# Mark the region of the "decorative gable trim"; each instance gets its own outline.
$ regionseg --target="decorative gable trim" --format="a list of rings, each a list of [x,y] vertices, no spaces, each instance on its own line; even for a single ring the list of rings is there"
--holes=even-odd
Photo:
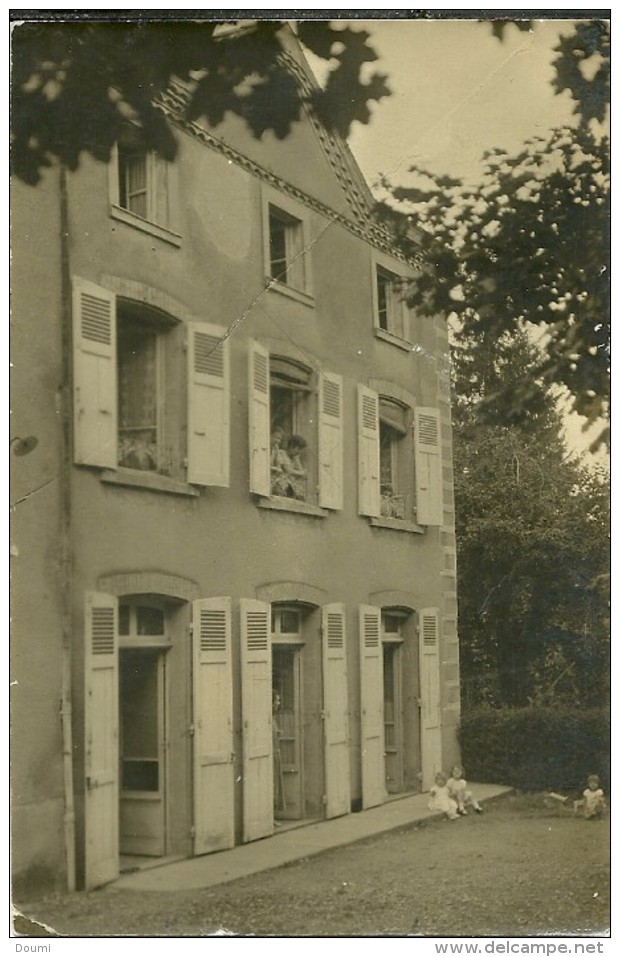
[[[338,224],[376,248],[403,262],[420,267],[424,264],[422,255],[410,261],[394,246],[390,234],[381,226],[373,221],[371,210],[361,191],[353,183],[353,178],[348,171],[337,146],[334,134],[328,134],[321,126],[319,136],[323,143],[329,161],[347,197],[355,219],[349,218],[270,171],[232,147],[217,138],[195,122],[187,119],[185,115],[189,92],[178,82],[173,82],[172,86],[157,100],[157,106],[172,124],[256,177],[278,190],[295,199],[327,219]],[[313,119],[313,125],[317,126],[319,120]]]

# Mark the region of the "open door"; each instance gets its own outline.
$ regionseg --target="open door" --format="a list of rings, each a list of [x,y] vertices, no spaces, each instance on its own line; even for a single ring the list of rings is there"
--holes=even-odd
[[[242,690],[243,756],[243,841],[248,842],[272,834],[274,829],[274,778],[272,722],[272,663],[269,613],[271,608],[267,603],[251,599],[242,599],[240,603],[241,611],[241,668]]]
[[[420,609],[419,620],[419,652],[420,674],[421,730],[422,790],[427,791],[432,787],[435,775],[442,767],[440,704],[440,670],[438,632],[438,610],[432,608]]]
[[[385,798],[385,770],[383,704],[383,654],[381,640],[381,612],[379,608],[362,604],[359,609],[361,709],[361,753],[362,807],[367,808],[382,804]]]
[[[89,890],[116,879],[119,873],[119,785],[118,778],[119,756],[118,731],[119,719],[118,696],[118,654],[117,599],[113,596],[100,593],[91,593],[86,596],[85,619],[85,875],[85,889]]]
[[[193,751],[194,819],[194,853],[198,855],[234,846],[234,792],[231,633],[231,600],[226,597],[198,599],[193,602],[192,642],[193,646],[193,707],[194,747]]]
[[[334,603],[322,607],[323,712],[325,779],[325,818],[333,818],[350,812],[350,780],[348,722],[348,696],[344,604]]]

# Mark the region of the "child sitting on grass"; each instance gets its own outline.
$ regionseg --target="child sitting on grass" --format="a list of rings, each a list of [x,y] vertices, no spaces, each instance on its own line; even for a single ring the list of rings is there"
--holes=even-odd
[[[587,780],[587,787],[583,792],[582,799],[574,802],[574,810],[575,814],[580,814],[587,819],[596,819],[601,817],[607,809],[603,791],[600,787],[599,777],[594,774],[590,774]]]
[[[452,820],[458,819],[457,804],[449,795],[446,775],[439,771],[435,777],[435,783],[430,792],[431,795],[428,806],[429,810],[441,811],[446,815],[447,819]]]
[[[466,805],[470,805],[478,815],[483,813],[483,809],[478,802],[467,788],[467,783],[463,776],[463,770],[459,765],[455,765],[452,769],[451,776],[447,782],[448,791],[450,796],[457,804],[457,812],[462,815],[467,815]]]

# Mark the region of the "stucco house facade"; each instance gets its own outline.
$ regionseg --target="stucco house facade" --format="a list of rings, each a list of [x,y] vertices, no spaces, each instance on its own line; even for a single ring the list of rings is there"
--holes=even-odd
[[[12,765],[12,852],[15,883],[92,888],[113,880],[124,867],[152,859],[206,854],[270,836],[281,822],[307,822],[353,813],[430,786],[436,771],[456,761],[459,685],[447,321],[416,317],[402,299],[403,282],[417,274],[373,217],[373,198],[345,144],[307,112],[286,140],[254,139],[234,117],[214,129],[182,119],[183,89],[175,86],[161,104],[176,129],[180,152],[173,165],[122,142],[107,166],[85,157],[74,174],[50,168],[37,188],[16,183],[13,190],[13,437],[38,439],[29,454],[11,455],[13,500]],[[302,88],[313,80],[292,37],[287,62]]]

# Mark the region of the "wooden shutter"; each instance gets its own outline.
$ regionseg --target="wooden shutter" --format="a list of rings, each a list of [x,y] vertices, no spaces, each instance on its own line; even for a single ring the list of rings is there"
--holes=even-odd
[[[189,337],[188,364],[188,482],[208,486],[229,486],[229,437],[230,399],[229,350],[224,328],[206,323],[190,323],[188,330]]]
[[[443,525],[443,484],[441,450],[440,416],[438,408],[415,408],[414,429],[416,507],[417,523],[424,525]]]
[[[250,466],[250,491],[265,496],[270,496],[270,401],[269,356],[268,351],[257,342],[251,341],[249,349],[249,444]]]
[[[379,455],[379,416],[378,412],[379,402],[377,393],[363,386],[358,385],[358,461],[359,509],[360,514],[371,516],[380,516],[380,478]]]
[[[85,615],[85,699],[84,710],[85,732],[85,890],[100,886],[117,878],[119,871],[119,709],[117,599],[113,596],[100,593],[91,593],[86,596]]]
[[[320,377],[319,394],[319,505],[326,508],[342,509],[343,505],[343,390],[342,377],[331,373],[322,373]]]
[[[198,855],[230,847],[234,845],[234,755],[232,697],[231,600],[227,597],[197,599],[192,604],[192,692],[194,831],[194,853]]]
[[[149,217],[152,222],[164,227],[170,227],[169,186],[169,179],[170,165],[157,152],[151,152],[147,157],[148,169],[147,188],[149,192]]]
[[[345,630],[345,610],[342,604],[334,603],[322,607],[323,714],[324,741],[325,793],[324,800],[326,818],[333,818],[350,812],[350,767],[348,725],[348,693]]]
[[[116,305],[114,292],[77,277],[73,281],[74,431],[74,457],[76,463],[113,468],[117,466],[117,380],[116,357]]]
[[[240,603],[241,611],[241,668],[242,690],[243,754],[243,840],[249,842],[273,833],[274,825],[274,790],[272,708],[272,670],[270,624],[270,607],[267,603],[250,599],[242,599]]]
[[[385,782],[385,763],[383,701],[383,653],[381,641],[381,612],[379,608],[361,604],[359,612],[360,657],[361,727],[361,753],[362,807],[367,808],[383,803],[386,791]]]
[[[435,775],[442,767],[440,691],[439,622],[437,609],[425,608],[419,612],[419,661],[420,683],[421,723],[422,789],[429,790],[433,783]]]

